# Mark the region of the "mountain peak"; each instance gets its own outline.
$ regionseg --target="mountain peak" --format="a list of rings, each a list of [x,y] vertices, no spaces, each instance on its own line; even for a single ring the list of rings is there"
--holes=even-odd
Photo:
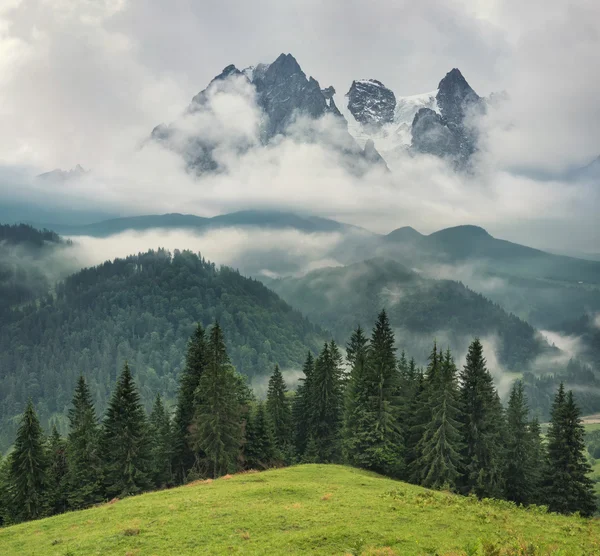
[[[452,237],[457,239],[466,240],[472,239],[493,238],[484,228],[474,225],[461,225],[453,227],[447,228],[433,233],[428,237]]]
[[[374,79],[363,79],[359,80],[354,80],[346,96],[348,97],[348,108],[356,120],[363,125],[374,128],[379,128],[385,124],[393,121],[396,104],[396,98],[393,92],[379,81]]]
[[[286,54],[282,53],[269,67],[269,71],[276,72],[281,77],[288,77],[297,74],[304,74],[300,66],[292,54]]]
[[[458,125],[462,124],[467,106],[480,102],[480,98],[477,94],[471,87],[458,68],[452,68],[440,82],[436,99],[442,115],[447,120]]]

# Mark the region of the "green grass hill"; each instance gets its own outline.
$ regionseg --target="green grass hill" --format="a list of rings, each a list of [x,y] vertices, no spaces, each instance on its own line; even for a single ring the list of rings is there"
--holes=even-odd
[[[115,501],[90,509],[0,529],[0,555],[171,555],[211,554],[278,555],[302,554],[431,555],[600,555],[600,521],[544,513],[538,509],[519,509],[506,502],[478,500],[425,489],[348,467],[329,465],[303,465],[259,473],[246,473]]]

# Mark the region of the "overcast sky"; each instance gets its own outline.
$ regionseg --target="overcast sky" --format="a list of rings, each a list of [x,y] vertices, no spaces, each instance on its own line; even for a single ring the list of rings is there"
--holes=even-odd
[[[567,168],[585,164],[600,153],[600,3],[596,0],[423,0],[417,2],[398,0],[301,0],[221,1],[157,0],[1,0],[0,13],[0,176],[25,168],[38,172],[82,164],[103,178],[74,189],[65,188],[63,196],[81,207],[91,204],[122,213],[179,211],[206,214],[250,206],[285,206],[285,198],[292,194],[295,205],[307,210],[317,202],[320,212],[384,231],[409,223],[427,233],[446,224],[479,223],[512,240],[593,250],[600,240],[596,224],[599,187],[583,186],[578,190],[558,180],[534,181],[530,175],[559,174]],[[292,52],[306,72],[325,86],[334,84],[339,105],[354,78],[377,78],[401,96],[431,91],[448,70],[457,66],[480,95],[506,89],[512,99],[498,126],[491,120],[486,164],[491,168],[480,190],[436,167],[408,167],[395,184],[382,184],[381,203],[361,193],[352,201],[340,199],[356,192],[335,169],[322,168],[319,177],[306,172],[290,182],[289,175],[305,163],[298,154],[283,153],[294,162],[278,164],[276,172],[254,174],[250,171],[202,185],[184,175],[173,160],[150,155],[139,156],[139,147],[157,123],[174,121],[197,92],[230,62],[240,67],[273,60],[282,52]],[[0,199],[18,195],[16,181],[0,180]],[[61,191],[36,191],[40,199],[49,194],[57,201]],[[285,182],[288,186],[272,195],[263,191]],[[329,193],[325,206],[317,200],[324,187]],[[525,169],[529,178],[514,175],[513,169]],[[254,156],[252,170],[266,160]]]

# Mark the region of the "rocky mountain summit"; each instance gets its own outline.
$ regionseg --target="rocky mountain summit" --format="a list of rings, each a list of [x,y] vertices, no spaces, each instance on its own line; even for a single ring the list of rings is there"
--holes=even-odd
[[[234,65],[229,65],[209,83],[208,87],[195,95],[183,117],[212,112],[211,100],[220,92],[250,97],[248,109],[259,108],[260,114],[257,137],[250,134],[232,139],[228,135],[226,148],[241,153],[252,147],[269,144],[276,136],[287,135],[295,122],[302,117],[315,121],[329,114],[337,119],[340,125],[333,148],[344,154],[352,155],[347,162],[350,172],[361,173],[373,164],[385,163],[373,145],[367,149],[361,148],[346,130],[347,123],[334,102],[335,89],[331,86],[322,88],[317,80],[306,75],[292,54],[281,54],[272,64],[260,64],[240,70]],[[223,147],[223,139],[203,125],[205,121],[200,117],[199,122],[182,126],[177,122],[170,125],[161,124],[155,127],[151,134],[151,139],[183,155],[189,168],[198,173],[217,172],[223,169],[217,151]],[[312,130],[304,137],[308,141],[328,141],[327,133]],[[181,127],[185,128],[186,133],[181,132]]]
[[[195,96],[180,119],[169,125],[159,124],[151,132],[151,140],[182,155],[189,170],[198,174],[225,171],[233,158],[229,154],[240,155],[251,149],[270,144],[276,137],[291,136],[296,141],[325,143],[333,155],[352,173],[361,174],[373,167],[388,168],[390,161],[405,153],[433,155],[447,159],[458,168],[466,167],[471,156],[477,149],[477,135],[472,117],[482,113],[486,103],[471,87],[458,69],[452,69],[440,82],[436,91],[410,96],[398,97],[380,81],[375,79],[354,80],[346,96],[347,104],[341,113],[334,99],[336,92],[333,86],[322,87],[318,81],[304,72],[294,56],[282,53],[274,62],[239,69],[233,64],[229,65]],[[253,121],[238,124],[238,114],[230,115],[217,101],[220,94],[238,99],[230,102]],[[312,125],[324,117],[333,118],[327,125]]]
[[[388,124],[393,121],[396,104],[396,98],[393,92],[382,84],[380,81],[371,79],[354,81],[346,96],[348,97],[348,108],[356,120],[363,125],[375,128],[381,128],[384,124]]]
[[[375,79],[354,81],[348,93],[348,109],[355,122],[350,122],[349,128],[357,140],[370,138],[385,157],[389,153],[410,147],[411,152],[430,154],[454,160],[458,166],[464,165],[477,148],[477,136],[469,118],[481,113],[484,107],[484,101],[470,86],[459,70],[454,68],[440,81],[437,91],[405,97],[396,97],[393,92]]]

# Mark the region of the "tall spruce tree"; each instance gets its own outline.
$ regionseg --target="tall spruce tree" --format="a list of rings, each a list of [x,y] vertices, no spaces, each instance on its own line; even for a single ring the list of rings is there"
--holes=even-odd
[[[244,453],[247,469],[266,469],[273,466],[281,458],[276,442],[273,423],[267,410],[264,403],[258,403],[248,420],[246,431],[246,440]]]
[[[338,348],[333,341],[325,344],[315,363],[310,391],[309,408],[309,427],[308,444],[312,440],[314,453],[310,457],[321,463],[332,463],[341,461],[341,430],[343,414],[343,396],[342,373],[340,365],[341,359]]]
[[[81,509],[99,502],[103,497],[102,462],[100,452],[100,432],[94,406],[90,392],[83,376],[79,376],[69,414],[69,432],[67,440],[67,448],[68,470],[66,479],[68,503],[71,509]]]
[[[419,443],[424,433],[423,406],[427,401],[426,380],[423,370],[415,367],[416,371],[412,397],[406,399],[403,412],[404,418],[403,428],[404,432],[406,475],[407,480],[419,483],[419,475],[415,473],[415,462],[420,455],[419,448]],[[410,361],[414,364],[414,359]]]
[[[300,379],[293,402],[292,409],[292,417],[294,429],[294,446],[297,459],[301,461],[304,455],[309,438],[310,416],[310,402],[313,390],[314,358],[312,353],[308,352],[303,368],[304,378]]]
[[[266,409],[273,425],[276,446],[282,457],[289,462],[293,454],[292,443],[292,417],[290,403],[287,397],[287,388],[281,372],[278,365],[275,365],[274,370],[269,380],[266,403]]]
[[[580,512],[582,516],[591,516],[596,508],[595,499],[592,482],[588,476],[591,470],[585,454],[585,431],[580,416],[580,411],[574,400],[572,391],[565,395],[564,387],[561,382],[552,407],[550,424],[547,435],[548,441],[548,462],[544,475],[545,501],[551,511],[568,514],[576,512]]]
[[[363,462],[362,466],[377,472],[392,476],[400,476],[404,469],[403,439],[399,421],[400,400],[399,395],[400,379],[395,352],[395,339],[386,313],[383,309],[379,314],[371,335],[365,370],[365,390],[364,394],[367,419],[367,430],[362,430],[369,435],[363,446],[361,458]]]
[[[13,521],[23,521],[43,517],[47,511],[46,491],[48,484],[48,460],[45,448],[43,433],[31,399],[29,400],[19,426],[13,450],[10,455],[11,461],[10,473],[11,509]]]
[[[507,434],[505,478],[505,498],[519,504],[526,505],[533,502],[537,489],[537,470],[535,466],[535,440],[530,430],[528,417],[529,411],[522,381],[516,381],[513,385],[511,390],[506,414],[507,420]]]
[[[173,442],[170,418],[168,413],[163,404],[160,394],[157,394],[149,419],[149,437],[151,445],[151,467],[153,483],[158,488],[163,488],[172,484],[172,442]]]
[[[108,406],[102,429],[101,447],[104,465],[104,482],[107,495],[111,497],[116,496],[120,497],[141,492],[151,486],[151,469],[150,446],[147,419],[129,367],[126,362]]]
[[[343,448],[345,459],[352,465],[360,467],[365,466],[363,459],[363,453],[371,438],[371,429],[372,421],[368,409],[367,371],[368,349],[369,341],[359,325],[352,334],[347,347],[346,356],[350,371],[345,396],[343,432]]]
[[[414,467],[418,470],[417,480],[424,486],[431,488],[444,488],[454,490],[460,474],[462,441],[461,426],[457,419],[460,413],[459,404],[459,394],[457,382],[457,370],[449,349],[443,358],[439,356],[439,368],[436,368],[429,385],[429,392],[428,401],[429,405],[430,421],[425,427],[424,433],[421,439],[418,451],[420,455]]]
[[[49,514],[55,514],[64,513],[68,508],[68,490],[67,477],[68,471],[66,447],[66,442],[60,435],[55,425],[48,440],[48,476],[46,489],[46,495]]]
[[[503,477],[503,441],[504,413],[492,377],[487,368],[480,339],[475,339],[469,347],[465,365],[461,374],[461,415],[459,420],[462,424],[464,442],[463,457],[464,466],[461,481],[461,490],[465,493],[473,492],[480,497],[492,497],[501,498],[504,492]]]
[[[240,450],[241,440],[241,415],[242,409],[239,396],[239,382],[227,354],[223,333],[219,324],[215,323],[210,331],[206,354],[206,366],[201,378],[196,392],[197,406],[193,432],[194,448],[204,454],[204,469],[214,478],[235,470]]]
[[[540,505],[544,503],[544,494],[542,482],[546,463],[547,462],[546,447],[542,437],[541,427],[538,418],[534,417],[529,424],[529,431],[531,446],[531,457],[530,462],[531,468],[531,478],[533,486],[533,490],[531,498],[531,503]]]
[[[2,458],[0,455],[0,527],[8,525],[11,521],[12,508],[11,503],[10,480],[10,457],[6,457]]]
[[[413,407],[414,414],[408,421],[410,424],[410,438],[411,452],[409,458],[408,476],[410,481],[417,484],[421,484],[423,479],[422,459],[425,442],[425,434],[433,419],[432,409],[433,405],[432,397],[435,389],[438,385],[438,379],[441,372],[442,354],[438,350],[436,340],[428,359],[428,365],[423,376],[423,380]]]
[[[202,375],[206,366],[206,337],[204,329],[199,323],[189,341],[186,358],[186,365],[181,375],[173,426],[172,468],[175,482],[179,484],[185,482],[188,474],[193,467],[198,465],[202,455],[192,450],[190,433],[196,410],[196,400],[195,395]]]

